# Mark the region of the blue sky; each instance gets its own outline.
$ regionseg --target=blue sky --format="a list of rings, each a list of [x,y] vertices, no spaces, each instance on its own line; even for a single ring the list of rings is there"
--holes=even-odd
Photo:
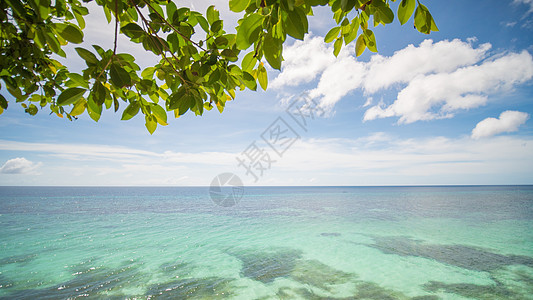
[[[337,58],[333,57],[332,44],[323,44],[323,37],[334,24],[327,8],[315,10],[315,16],[310,18],[310,33],[304,41],[289,40],[284,49],[285,62],[281,72],[270,70],[268,92],[238,92],[236,100],[228,103],[223,114],[213,110],[201,116],[190,114],[171,120],[166,127],[159,126],[152,136],[145,130],[143,117],[120,122],[121,114],[105,111],[97,124],[85,115],[74,122],[52,116],[46,108],[32,118],[11,100],[9,109],[0,116],[0,185],[209,185],[215,176],[224,172],[236,173],[246,185],[415,185],[438,184],[533,184],[533,37],[533,1],[422,1],[432,12],[440,31],[426,36],[413,29],[412,20],[402,27],[396,19],[390,26],[375,28],[379,54],[367,52],[355,59],[353,45],[346,47]],[[85,43],[112,46],[112,30],[96,11],[87,20]],[[308,101],[316,116],[301,127],[287,113],[287,106],[304,104],[297,99]],[[194,8],[203,12],[213,2],[226,20],[225,28],[229,32],[239,16],[228,11],[227,1],[194,1]],[[146,66],[156,61],[122,39],[118,51],[131,53],[142,58],[139,63]],[[70,48],[64,63],[77,70],[84,63]],[[275,142],[271,133],[277,128],[284,132]],[[239,166],[238,158],[246,162]]]

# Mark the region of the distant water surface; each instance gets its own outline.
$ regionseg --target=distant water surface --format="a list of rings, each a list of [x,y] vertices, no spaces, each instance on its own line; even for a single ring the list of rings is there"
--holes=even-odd
[[[145,299],[494,299],[533,299],[533,186],[447,186],[443,187],[245,187],[242,200],[235,207],[219,207],[210,200],[207,187],[0,187],[0,299],[130,298]]]

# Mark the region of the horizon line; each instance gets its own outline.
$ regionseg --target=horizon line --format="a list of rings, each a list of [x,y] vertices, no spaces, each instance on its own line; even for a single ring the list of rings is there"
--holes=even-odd
[[[336,187],[340,188],[361,187],[487,187],[491,186],[495,187],[500,186],[500,187],[507,186],[533,186],[533,184],[404,184],[406,185],[401,184],[397,185],[390,184],[388,185],[242,185],[242,187],[252,187],[256,188],[275,187]],[[211,185],[0,185],[0,188],[9,187],[96,187],[100,188],[104,187],[113,188],[139,188],[143,187],[150,188],[189,188],[196,187],[200,188],[202,187],[209,188]]]

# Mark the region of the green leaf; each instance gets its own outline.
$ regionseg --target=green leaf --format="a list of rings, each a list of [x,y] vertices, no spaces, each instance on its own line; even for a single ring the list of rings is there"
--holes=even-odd
[[[227,38],[223,36],[220,36],[215,39],[215,43],[218,49],[226,48],[228,46],[229,42]]]
[[[354,8],[355,5],[357,1],[349,0],[341,0],[341,9],[346,12],[349,11]]]
[[[154,116],[150,115],[146,115],[145,118],[146,122],[145,125],[150,134],[154,134],[152,133],[155,132],[155,131],[157,127],[157,123]]]
[[[3,109],[7,109],[8,107],[8,102],[3,95],[0,94],[0,107]]]
[[[438,29],[434,21],[432,16],[427,8],[423,5],[419,3],[418,7],[416,8],[415,15],[415,26],[418,31],[422,33],[429,34],[432,30],[434,31],[438,31]]]
[[[207,33],[209,33],[209,29],[210,29],[208,21],[200,14],[199,13],[196,17],[198,22],[203,30]]]
[[[134,101],[130,103],[123,112],[121,119],[122,120],[128,120],[132,118],[136,115],[137,115],[140,109],[140,106],[138,101]]]
[[[255,66],[258,60],[254,57],[255,55],[255,53],[253,51],[246,54],[241,63],[242,70],[244,71],[251,72]]]
[[[64,39],[72,43],[78,44],[83,42],[83,32],[75,25],[67,23],[53,23],[53,26],[58,35]]]
[[[166,6],[167,16],[169,20],[173,20],[174,16],[174,14],[177,10],[177,8],[175,4],[171,1],[169,1]]]
[[[379,6],[378,8],[380,16],[380,20],[386,24],[389,24],[393,22],[394,18],[394,14],[392,10],[387,6],[383,5],[385,6]]]
[[[180,49],[180,39],[176,33],[172,33],[167,36],[167,41],[171,52],[175,53],[179,51]],[[182,38],[181,40],[183,40]]]
[[[254,77],[249,73],[248,72],[244,72],[242,76],[242,80],[246,87],[250,89],[251,90],[256,91],[257,89],[257,83]]]
[[[155,67],[149,67],[145,69],[144,69],[141,74],[142,78],[145,79],[149,80],[153,79],[154,71],[155,73],[156,69]]]
[[[341,29],[341,27],[339,26],[332,28],[326,35],[324,39],[325,44],[326,43],[329,43],[333,41],[338,35]]]
[[[33,116],[37,114],[38,110],[38,109],[34,104],[30,104],[28,108],[25,109],[25,112]]]
[[[37,94],[33,94],[28,100],[32,102],[40,102],[42,100],[42,96]]]
[[[236,41],[237,48],[240,50],[244,50],[250,47],[257,39],[262,28],[262,23],[264,16],[254,13],[244,18],[243,21],[239,27],[237,32]]]
[[[214,22],[213,22],[210,29],[212,32],[217,33],[222,30],[223,26],[223,22],[222,20],[218,20]]]
[[[438,27],[437,27],[435,22],[432,16],[428,10],[427,15],[428,13],[428,18],[430,19],[431,27],[431,31],[439,31]]]
[[[397,15],[401,25],[405,24],[409,19],[413,13],[415,9],[416,0],[402,0],[398,8]]]
[[[284,28],[288,35],[289,35],[296,39],[303,40],[305,35],[308,31],[308,23],[306,15],[300,7],[298,7],[293,10],[287,12],[286,17],[283,21]]]
[[[86,91],[86,89],[74,87],[75,88],[69,88],[63,91],[58,97],[56,102],[58,106],[63,106],[72,104],[78,101],[83,95]]]
[[[13,12],[20,17],[25,18],[27,13],[26,10],[22,4],[21,1],[15,0],[6,0],[7,3]]]
[[[79,56],[85,60],[88,66],[90,64],[96,65],[99,61],[95,55],[91,52],[83,48],[79,47],[75,48],[75,49]]]
[[[194,104],[193,102],[194,100],[190,92],[188,91],[187,90],[179,100],[178,98],[178,107],[179,115],[182,115],[186,113]]]
[[[53,52],[59,54],[61,47],[59,42],[55,36],[50,32],[45,32],[44,36],[47,43]]]
[[[131,78],[128,72],[119,65],[115,63],[111,65],[110,70],[111,83],[120,88],[121,88],[125,86],[130,86],[132,85]]]
[[[178,91],[172,94],[167,102],[167,107],[169,110],[173,110],[178,109],[181,100],[185,95],[186,91],[185,88],[181,87],[183,88],[178,89]]]
[[[80,86],[88,89],[89,87],[88,81],[84,79],[82,75],[75,73],[68,73],[67,76],[78,86]]]
[[[76,102],[73,108],[69,114],[72,116],[77,116],[83,114],[87,106],[86,102],[87,101],[83,98]]]
[[[121,28],[121,31],[127,36],[133,39],[142,37],[145,33],[145,32],[140,26],[135,23],[129,23],[127,24]]]
[[[105,56],[106,56],[106,51],[101,47],[97,45],[92,45],[92,46],[102,58]]]
[[[357,57],[361,55],[364,51],[366,47],[366,44],[363,36],[362,34],[357,38],[355,50],[356,50],[356,55]]]
[[[191,109],[194,110],[196,115],[202,115],[203,113],[204,104],[202,99],[199,94],[195,91],[193,89],[193,98],[194,104]]]
[[[214,5],[210,5],[212,6],[209,6],[206,12],[206,16],[209,23],[212,24],[216,21],[220,19],[220,15],[218,10],[216,9]]]
[[[266,69],[263,65],[262,63],[261,63],[258,68],[258,80],[262,88],[262,89],[266,91],[268,84],[268,78]]]
[[[80,14],[75,11],[74,10],[74,14],[80,28],[81,29],[83,30],[85,27],[85,23],[86,25],[84,18],[83,19],[83,15]]]
[[[101,105],[105,102],[106,94],[106,88],[99,82],[101,81],[95,81],[92,92],[93,92],[93,100],[97,103],[95,104]]]
[[[359,26],[358,25],[358,20],[354,20],[350,26],[350,28],[349,32],[345,35],[344,34],[344,39],[345,45],[347,45],[357,38],[357,34]]]
[[[363,34],[365,41],[366,46],[369,50],[373,52],[377,52],[377,48],[374,34],[371,30],[367,29],[362,32],[365,34]]]
[[[235,62],[238,60],[238,57],[233,50],[229,49],[224,49],[221,53],[221,55],[230,61]]]
[[[342,44],[343,40],[342,38],[339,38],[335,41],[334,46],[334,55],[337,57],[340,52],[341,48],[342,48]]]
[[[229,3],[230,10],[234,12],[240,12],[246,9],[250,1],[251,0],[230,0]]]
[[[274,39],[270,34],[266,34],[264,38],[263,49],[265,58],[272,68],[279,70],[281,69],[282,57],[282,40]]]
[[[157,104],[153,104],[151,107],[152,112],[153,114],[156,118],[158,123],[163,126],[168,125],[167,122],[167,114],[165,110],[160,106]]]
[[[95,103],[95,102],[92,98],[90,96],[87,102],[87,111],[91,119],[92,119],[96,122],[98,122],[101,116],[102,110],[102,106]]]

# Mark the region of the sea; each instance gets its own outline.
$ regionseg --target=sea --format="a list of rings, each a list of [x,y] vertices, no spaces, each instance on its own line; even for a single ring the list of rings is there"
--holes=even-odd
[[[0,299],[380,299],[533,299],[533,186],[421,186],[417,187],[245,187],[221,192],[236,193],[233,205],[218,205],[208,187],[0,187]]]

